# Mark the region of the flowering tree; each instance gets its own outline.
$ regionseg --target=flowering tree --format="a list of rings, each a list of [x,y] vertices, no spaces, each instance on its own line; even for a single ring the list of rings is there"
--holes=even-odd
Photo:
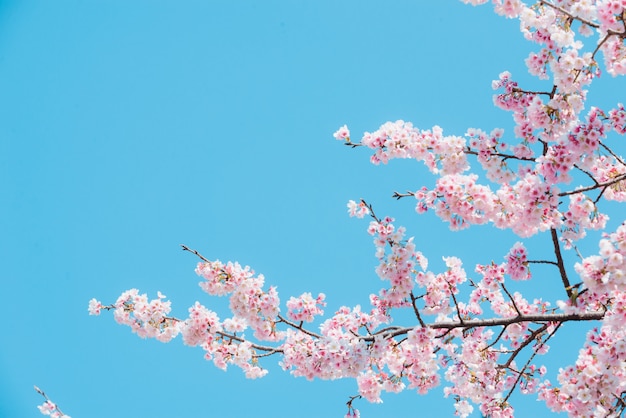
[[[395,227],[393,218],[376,216],[372,206],[364,200],[348,202],[349,215],[370,220],[368,231],[373,237],[379,264],[376,271],[385,285],[370,297],[371,308],[343,307],[323,321],[315,318],[324,314],[325,294],[290,297],[283,313],[275,287],[266,288],[264,276],[235,262],[212,261],[186,246],[181,247],[200,258],[195,271],[202,279],[199,286],[210,295],[229,297],[231,311],[224,319],[197,301],[185,319],[170,316],[171,304],[161,292],[152,300],[134,288],[125,292],[111,305],[92,299],[89,304],[90,315],[112,310],[116,322],[130,326],[140,337],[169,342],[180,333],[186,345],[203,347],[205,358],[224,370],[231,364],[241,368],[249,379],[265,376],[264,357],[277,356],[283,369],[308,379],[355,378],[359,395],[349,398],[347,416],[359,416],[353,402],[358,398],[380,403],[383,390],[391,393],[413,388],[422,394],[445,382],[444,394],[453,397],[457,415],[467,417],[476,405],[484,416],[513,417],[512,394],[516,391],[537,396],[553,411],[564,411],[573,416],[621,416],[626,406],[626,223],[602,236],[598,253],[581,257],[575,265],[565,265],[563,251],[575,251],[588,230],[604,230],[608,219],[601,204],[607,200],[626,201],[626,162],[615,152],[614,137],[626,134],[626,111],[621,103],[609,110],[585,106],[588,85],[604,71],[613,76],[626,75],[626,0],[541,0],[530,6],[518,0],[494,0],[496,14],[519,19],[523,36],[539,46],[526,60],[529,71],[549,87],[541,91],[524,89],[505,71],[493,84],[495,105],[514,114],[515,132],[506,136],[501,128],[488,132],[470,127],[463,136],[445,136],[439,126],[423,131],[404,121],[389,122],[355,142],[344,125],[333,136],[352,148],[367,147],[374,151],[370,161],[377,165],[398,157],[421,160],[436,178],[435,186],[393,195],[399,199],[415,197],[417,213],[433,212],[454,230],[487,223],[513,232],[523,239],[542,233],[550,242],[554,253],[531,259],[522,240],[514,245],[499,264],[491,260],[476,266],[473,276],[467,273],[458,257],[444,257],[447,270],[434,273],[403,227]],[[549,376],[540,356],[548,351],[551,337],[573,321],[592,321],[594,325],[575,363]],[[561,283],[562,291],[554,300],[526,299],[510,281],[532,280],[531,265],[544,264],[554,267],[554,279]],[[414,320],[410,326],[394,325],[392,319],[404,309]],[[41,412],[51,414],[52,405],[47,398]],[[481,167],[481,177],[470,169],[470,162]],[[478,6],[488,0],[462,0]],[[586,48],[580,37],[591,39]]]

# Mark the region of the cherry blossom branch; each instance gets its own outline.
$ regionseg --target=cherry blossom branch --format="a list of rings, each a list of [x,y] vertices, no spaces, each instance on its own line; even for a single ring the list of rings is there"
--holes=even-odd
[[[558,323],[555,327],[546,338],[545,340],[540,342],[538,347],[532,354],[523,367],[521,371],[518,372],[518,375],[511,389],[505,398],[504,397],[504,402],[506,402],[512,394],[515,388],[519,382],[524,372],[530,364],[536,355],[539,350],[556,332],[563,323]],[[531,340],[535,338],[535,333],[525,341],[527,346]],[[543,332],[548,326],[547,324],[537,330]],[[510,365],[510,361],[508,364]],[[536,334],[539,335],[540,333]]]
[[[352,403],[357,399],[361,399],[363,397],[360,395],[356,395],[350,397],[346,404],[348,408],[348,412],[345,417],[359,417],[360,415],[357,409],[353,407]]]
[[[495,156],[503,158],[503,160],[512,159],[521,161],[525,161],[534,162],[536,158],[524,157],[519,157],[512,154],[508,154],[497,152],[490,152],[489,155],[491,156]],[[472,150],[469,146],[463,151],[467,154],[477,156],[481,154],[477,151]]]
[[[416,194],[414,192],[408,191],[405,193],[400,193],[396,191],[395,190],[392,196],[392,197],[397,199],[398,200],[405,197],[412,197]]]
[[[500,339],[504,334],[506,332],[508,325],[505,325],[495,339],[490,344],[485,347],[485,350],[493,347]]]
[[[450,291],[450,294],[453,300],[456,310],[457,316],[459,320],[460,323],[463,324],[465,323],[461,315],[461,313],[457,300],[453,291],[453,287],[452,286],[449,282],[447,283]]]
[[[600,320],[604,318],[605,312],[587,312],[585,313],[571,313],[569,314],[561,313],[522,315],[504,318],[476,319],[464,320],[463,323],[456,321],[431,323],[426,325],[427,328],[436,329],[466,329],[483,327],[507,326],[512,324],[526,322],[541,323],[579,321],[589,321]],[[416,327],[404,327],[388,333],[380,331],[373,334],[373,336],[361,337],[362,340],[369,342],[374,341],[375,336],[381,335],[387,338],[393,338],[397,336],[404,335]]]
[[[35,391],[44,397],[45,401],[43,405],[38,406],[38,408],[43,415],[49,415],[53,417],[61,417],[70,418],[70,416],[63,413],[56,403],[51,401],[49,397],[38,387],[34,386]]]
[[[617,32],[610,30],[608,30],[606,35],[605,36],[598,44],[594,50],[591,56],[595,58],[596,53],[599,51],[602,46],[609,38],[613,36],[617,36],[623,39],[626,37],[626,30],[623,32]]]
[[[555,91],[554,88],[551,92],[535,91],[524,90],[520,88],[516,87],[515,87],[511,89],[512,93],[518,93],[534,95],[546,95],[550,97],[554,96]]]
[[[520,352],[548,328],[548,324],[544,324],[539,328],[531,332],[531,334],[525,339],[523,343],[518,347],[514,350],[509,358],[501,367],[508,368],[513,361]]]
[[[300,331],[308,335],[318,339],[322,338],[321,335],[317,334],[302,327],[302,324],[299,325],[292,322],[285,318],[280,315],[278,315],[279,321],[279,323],[284,323],[290,326],[295,329]]]
[[[570,299],[572,295],[569,281],[562,256],[560,246],[558,235],[556,229],[551,228],[551,235],[555,253],[557,260],[557,264],[564,287],[568,296]]]
[[[279,353],[283,353],[284,351],[284,350],[277,348],[276,348],[272,350],[264,353],[262,354],[255,354],[254,353],[253,358],[260,359],[258,358],[268,357],[274,354]]]
[[[558,266],[558,263],[553,261],[545,260],[528,260],[527,262],[530,264],[549,264],[553,265]]]
[[[600,184],[599,183],[592,174],[588,171],[580,167],[579,166],[578,164],[574,164],[574,168],[575,168],[586,175],[587,176],[593,181],[596,186]]]
[[[540,3],[552,8],[571,18],[579,21],[584,24],[597,29],[597,28],[601,27],[598,24],[594,23],[582,18],[573,15],[562,8],[549,2],[545,0],[539,0]]]
[[[600,146],[602,147],[621,164],[625,166],[626,166],[626,162],[619,156],[613,152],[613,150],[606,145],[601,141],[598,141]]]
[[[201,255],[198,251],[191,249],[185,245],[181,244],[180,245],[184,251],[186,251],[190,252],[194,254],[207,263],[212,263],[208,259]]]
[[[513,307],[518,315],[522,315],[522,314],[517,305],[513,297],[510,293],[506,288],[504,284],[505,283],[500,283],[500,286],[504,291],[507,295],[511,301]]]
[[[603,183],[599,183],[595,185],[586,187],[579,188],[572,191],[562,192],[558,194],[559,197],[582,193],[596,189],[601,188],[606,188],[610,186],[620,182],[626,180],[626,173],[621,175],[617,176],[611,180]]]
[[[607,415],[608,416],[612,413],[616,412],[617,414],[614,416],[621,416],[622,414],[626,409],[626,402],[623,398],[623,397],[626,393],[626,392],[622,392],[619,396],[615,394],[612,395],[616,398],[615,406],[611,409]]]
[[[349,140],[348,140],[343,144],[352,148],[354,148],[364,146],[366,146],[360,143],[354,143]]]
[[[412,305],[414,312],[421,326],[424,327],[426,326],[421,316],[417,307],[416,302],[418,298],[414,296],[414,294],[411,290],[410,295]]]
[[[241,343],[246,342],[250,343],[252,348],[270,353],[268,355],[266,352],[265,356],[278,352],[283,352],[283,350],[279,348],[264,346],[254,343],[250,342],[250,341],[232,334],[221,331],[217,331],[216,334],[226,339],[237,341]]]
[[[250,343],[252,348],[270,353],[278,352],[282,352],[282,349],[274,347],[260,345],[260,344],[253,343],[249,340],[247,340],[234,334],[222,331],[216,331],[215,334],[225,339],[232,340],[236,341],[241,343],[246,342]],[[281,322],[285,322],[286,324],[291,326],[299,330],[312,336],[320,337],[315,334],[310,332],[288,321],[281,318]],[[161,324],[167,321],[177,322],[181,323],[185,321],[179,318],[175,317],[166,316],[161,318]],[[102,305],[100,308],[108,311],[113,310],[118,308],[113,304],[109,305]],[[265,354],[265,356],[269,354]]]

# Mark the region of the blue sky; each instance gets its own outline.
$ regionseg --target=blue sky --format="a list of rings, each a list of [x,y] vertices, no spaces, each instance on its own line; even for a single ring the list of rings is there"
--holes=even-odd
[[[327,293],[328,314],[343,305],[368,305],[368,296],[383,286],[374,273],[376,261],[366,221],[347,218],[345,203],[350,199],[366,198],[380,215],[394,215],[436,269],[442,255],[462,256],[469,272],[477,262],[499,261],[517,238],[488,226],[454,234],[432,216],[416,216],[411,200],[394,201],[390,194],[434,183],[420,164],[402,160],[383,167],[371,166],[367,150],[351,150],[332,139],[332,133],[346,122],[356,138],[389,120],[405,119],[424,129],[439,124],[445,132],[462,135],[468,127],[511,129],[511,116],[492,107],[491,81],[504,69],[528,81],[523,61],[532,47],[522,39],[517,22],[495,16],[489,7],[473,8],[456,1],[201,1],[0,1],[0,186],[2,191],[0,311],[5,322],[0,354],[0,417],[36,417],[41,400],[31,386],[41,386],[71,417],[300,417],[343,416],[348,397],[357,393],[355,381],[311,382],[291,377],[276,366],[278,358],[265,359],[271,373],[263,380],[247,381],[237,368],[224,373],[202,358],[202,350],[185,347],[179,339],[167,344],[138,338],[107,315],[88,317],[86,304],[93,296],[109,304],[123,291],[135,287],[153,297],[161,290],[173,303],[173,314],[182,317],[196,300],[219,311],[225,304],[201,292],[194,271],[196,257],[179,249],[183,243],[212,259],[236,260],[265,275],[267,283],[277,285],[282,301],[306,291]],[[357,404],[364,416],[451,416],[454,410],[439,388],[425,398],[411,392],[384,396],[382,405]],[[624,81],[603,77],[591,97],[612,105],[623,100]],[[545,410],[531,398],[519,404],[520,416]],[[560,341],[569,347],[583,340],[577,329]],[[572,362],[577,352],[571,349],[556,352],[558,359]],[[539,237],[530,243],[540,251],[548,237]],[[539,288],[554,289],[548,276]]]

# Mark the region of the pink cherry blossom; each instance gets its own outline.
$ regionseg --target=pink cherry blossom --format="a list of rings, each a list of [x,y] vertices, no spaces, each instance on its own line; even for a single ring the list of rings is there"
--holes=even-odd
[[[135,289],[126,290],[111,306],[92,298],[87,309],[92,316],[111,309],[115,320],[141,337],[167,342],[182,334],[183,344],[202,347],[204,357],[222,370],[236,365],[250,379],[266,376],[265,357],[276,355],[283,370],[307,379],[354,379],[357,394],[348,400],[347,418],[361,416],[352,403],[361,398],[379,404],[388,392],[411,390],[422,395],[442,384],[444,395],[453,399],[455,416],[468,417],[476,408],[483,416],[514,417],[513,392],[539,398],[551,410],[577,417],[621,416],[626,408],[626,222],[606,233],[609,219],[604,211],[606,201],[626,202],[626,161],[613,149],[626,133],[626,111],[621,103],[606,111],[589,104],[587,92],[603,71],[613,76],[626,75],[625,0],[540,1],[531,5],[519,0],[491,0],[496,13],[510,19],[519,19],[522,36],[535,47],[525,60],[530,75],[539,79],[534,88],[526,88],[505,70],[492,83],[494,105],[511,114],[513,128],[510,133],[500,128],[470,128],[459,134],[445,132],[437,125],[423,130],[406,121],[387,122],[364,134],[359,143],[352,142],[346,124],[332,134],[336,139],[369,152],[373,165],[387,164],[398,158],[422,162],[435,180],[418,179],[414,191],[393,194],[397,199],[414,198],[417,215],[431,213],[455,230],[494,227],[511,231],[521,240],[467,270],[460,259],[450,254],[443,255],[443,268],[430,268],[426,254],[430,237],[412,236],[390,216],[379,217],[365,200],[347,202],[349,216],[370,219],[366,228],[373,242],[379,286],[369,294],[369,306],[341,306],[325,316],[326,295],[307,292],[287,298],[284,316],[276,286],[265,286],[265,277],[236,262],[211,261],[183,246],[201,259],[194,270],[201,277],[200,288],[210,296],[227,296],[228,311],[223,317],[196,301],[184,320],[171,316],[172,305],[160,291],[152,301]],[[542,362],[540,357],[554,349],[552,336],[573,321],[593,323],[573,363],[551,371]],[[559,295],[528,296],[526,284],[539,289],[559,286]],[[579,243],[593,235],[589,231],[604,231],[596,252]],[[538,257],[531,245],[543,239],[550,251]],[[48,416],[57,413],[57,407],[47,400],[39,409]],[[553,273],[532,276],[538,263]],[[473,5],[486,4],[488,0],[462,0]]]

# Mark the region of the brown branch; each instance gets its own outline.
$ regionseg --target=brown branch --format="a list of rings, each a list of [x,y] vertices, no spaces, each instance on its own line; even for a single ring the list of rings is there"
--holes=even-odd
[[[421,326],[424,327],[426,326],[422,318],[416,305],[416,301],[417,299],[414,295],[412,291],[410,293],[410,297],[412,302],[412,306],[415,314]]]
[[[226,339],[237,341],[241,343],[246,342],[250,342],[251,346],[252,348],[270,353],[271,355],[275,352],[283,352],[283,350],[274,347],[264,346],[257,344],[251,342],[250,341],[232,334],[227,333],[222,331],[218,331],[215,333],[223,338],[228,338]],[[265,354],[268,355],[270,354]]]
[[[520,93],[532,95],[546,95],[551,97],[555,93],[553,92],[531,91],[522,89],[517,87],[515,87],[511,89],[513,93]]]
[[[599,183],[595,185],[581,188],[571,191],[566,192],[562,192],[558,194],[559,197],[570,195],[581,193],[592,190],[600,188],[606,188],[621,181],[626,180],[626,173],[616,177],[611,180],[604,183]]]
[[[369,214],[377,223],[381,223],[381,221],[375,214],[372,205],[367,203],[364,199],[360,199],[360,202],[365,205],[368,209],[369,210]]]
[[[599,25],[582,18],[573,15],[562,8],[558,6],[548,2],[545,0],[540,0],[540,3],[552,8],[571,18],[579,21],[584,24],[594,28],[599,28]]]
[[[580,171],[586,175],[593,181],[595,185],[599,185],[598,181],[595,178],[591,173],[584,169],[580,167],[576,164],[574,164],[574,168],[575,168]]]
[[[392,197],[398,199],[398,200],[404,197],[408,197],[416,195],[413,192],[407,191],[407,193],[403,194],[404,193],[394,192],[394,193]]]
[[[190,252],[194,254],[204,261],[208,263],[211,263],[211,261],[210,261],[200,254],[198,251],[190,249],[190,248],[182,244],[181,245],[182,249],[185,251],[186,251]]]
[[[528,260],[530,261],[526,261],[530,264],[549,264],[553,265],[558,266],[558,263],[553,261],[543,260]]]
[[[253,357],[257,359],[270,356],[277,353],[281,353],[285,352],[281,349],[274,349],[274,350],[261,354],[254,354]]]
[[[461,324],[464,324],[465,322],[462,317],[461,314],[458,303],[453,291],[452,285],[448,282],[447,283],[448,285],[450,290],[453,301],[455,305],[456,310],[458,319]]]
[[[564,264],[561,252],[559,240],[558,235],[556,229],[551,228],[551,235],[557,262],[558,267],[563,284],[565,289],[567,293],[568,298],[571,298],[572,294],[570,284]]]
[[[496,152],[491,153],[490,151],[490,156],[495,156],[503,158],[505,160],[509,159],[513,159],[523,161],[529,161],[533,162],[537,159],[534,158],[526,157],[518,157],[514,155],[510,154],[507,154]],[[470,148],[468,147],[463,151],[467,154],[474,155],[479,155],[479,151],[474,151]]]
[[[503,283],[500,283],[501,288],[502,288],[509,298],[510,299],[515,310],[518,315],[521,316],[522,314],[519,309],[517,305],[514,300],[513,296],[510,293],[506,288]]]
[[[503,367],[508,368],[518,354],[528,345],[547,329],[548,325],[549,324],[545,324],[533,332],[532,330],[531,333],[528,337],[519,347],[514,350],[509,358],[502,366]]]
[[[514,390],[521,378],[524,372],[536,355],[538,348],[532,354],[520,372],[518,372],[518,376],[511,389],[507,395],[504,400],[506,402],[512,394]],[[545,344],[556,332],[562,323],[556,325],[554,330],[547,336],[545,340],[539,343],[539,348]],[[545,326],[541,328],[547,328],[547,325],[543,325]],[[530,342],[530,337],[529,340]]]
[[[599,145],[602,147],[611,155],[621,164],[625,166],[626,166],[626,162],[619,156],[612,151],[609,147],[600,141],[599,140]]]
[[[587,321],[600,320],[604,318],[605,312],[588,312],[584,313],[567,314],[563,313],[541,314],[533,314],[504,318],[476,319],[466,320],[462,323],[455,321],[426,324],[426,327],[434,329],[467,329],[479,327],[484,327],[505,326],[516,323],[527,322],[543,323],[552,322]],[[384,334],[386,338],[393,338],[397,336],[404,335],[416,327],[400,328],[393,332]],[[368,342],[374,341],[375,336],[382,334],[379,330],[373,336],[361,337],[362,340]]]
[[[355,143],[348,141],[343,143],[345,144],[344,145],[348,146],[352,148],[361,147],[359,146],[364,146],[363,144],[359,143]]]
[[[40,388],[35,385],[34,388],[36,391],[38,393],[43,396],[46,401],[49,402],[54,405],[54,407],[56,410],[61,416],[62,417],[66,417],[67,415],[63,413],[56,403],[52,402],[46,394]]]
[[[293,322],[290,321],[280,315],[278,315],[279,321],[288,325],[295,329],[296,329],[306,334],[315,338],[321,338],[321,336],[304,328],[301,326],[302,324],[298,325]]]
[[[487,345],[484,350],[488,349],[494,346],[500,339],[504,334],[506,332],[507,326],[504,326],[498,335],[491,344]]]

